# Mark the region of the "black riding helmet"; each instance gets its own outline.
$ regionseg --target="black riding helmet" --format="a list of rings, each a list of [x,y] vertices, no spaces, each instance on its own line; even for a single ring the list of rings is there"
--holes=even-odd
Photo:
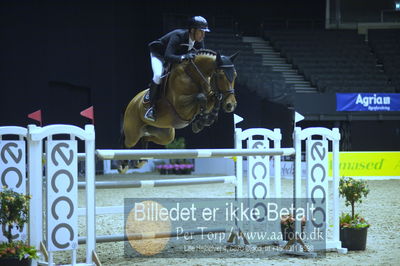
[[[195,16],[191,18],[190,17],[189,24],[189,29],[193,28],[202,30],[206,32],[210,32],[209,28],[208,27],[208,23],[206,19],[204,17],[200,16]]]

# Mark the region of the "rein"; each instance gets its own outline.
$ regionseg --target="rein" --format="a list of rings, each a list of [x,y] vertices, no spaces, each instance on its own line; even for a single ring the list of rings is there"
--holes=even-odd
[[[213,108],[212,111],[214,114],[213,122],[217,116],[220,106],[223,99],[230,95],[235,93],[235,91],[231,86],[229,90],[223,92],[219,89],[217,78],[219,74],[217,70],[218,68],[213,72],[211,76],[209,81],[204,75],[193,60],[189,60],[191,65],[192,65],[200,77],[201,78],[200,91],[209,97],[213,97],[216,99],[216,103]],[[196,82],[192,74],[185,68],[186,74],[192,79],[195,84]],[[202,117],[206,115],[201,107],[199,116]],[[222,74],[226,75],[225,70],[222,70],[225,72]],[[207,87],[205,89],[203,84]],[[194,116],[193,120],[196,118]]]
[[[194,60],[190,60],[190,62],[194,67],[202,79],[204,83],[206,83],[208,90],[211,86],[210,84],[201,71],[193,61]]]
[[[201,71],[198,67],[194,62],[193,60],[190,60],[190,62],[197,72],[207,87],[207,91],[211,91],[212,92],[207,94],[209,95],[214,94],[218,100],[219,101],[223,100],[222,99],[222,95],[227,95],[236,93],[235,92],[233,88],[232,88],[226,91],[222,92],[219,89],[218,84],[216,81],[212,83],[207,80]],[[187,72],[185,71],[189,76],[190,77],[194,80],[192,76]],[[216,74],[216,72],[214,72],[211,78],[215,76]],[[205,91],[202,88],[203,92]],[[214,87],[213,85],[214,83]]]

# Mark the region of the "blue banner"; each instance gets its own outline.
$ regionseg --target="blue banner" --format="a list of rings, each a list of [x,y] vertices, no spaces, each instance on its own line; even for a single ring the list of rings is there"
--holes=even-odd
[[[336,93],[336,111],[400,111],[400,94],[392,93]]]

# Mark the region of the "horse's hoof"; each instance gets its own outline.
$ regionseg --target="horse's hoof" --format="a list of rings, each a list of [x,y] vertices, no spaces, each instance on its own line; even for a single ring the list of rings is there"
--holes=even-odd
[[[206,127],[209,127],[211,124],[209,120],[207,120],[202,124]]]
[[[198,123],[193,123],[192,126],[192,131],[195,133],[197,133],[201,131],[204,127],[202,124]]]
[[[138,160],[140,161],[136,161],[134,164],[134,168],[140,168],[144,166],[148,161],[146,160]]]
[[[204,124],[204,126],[208,127],[212,125],[214,121],[206,121]]]
[[[117,167],[119,168],[117,169],[119,174],[126,174],[129,169],[129,167],[127,164],[124,168],[121,166]]]
[[[210,116],[209,114],[205,120],[204,119],[203,125],[208,127],[212,125],[215,122],[216,118],[216,117],[210,114]]]

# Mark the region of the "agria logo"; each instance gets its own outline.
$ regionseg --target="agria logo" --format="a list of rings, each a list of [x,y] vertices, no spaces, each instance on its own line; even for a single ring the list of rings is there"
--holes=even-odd
[[[371,96],[364,96],[364,98],[361,94],[357,94],[356,104],[360,104],[364,106],[364,107],[368,107],[368,110],[390,110],[390,102],[391,98],[388,96],[376,96],[378,95],[374,94]]]

